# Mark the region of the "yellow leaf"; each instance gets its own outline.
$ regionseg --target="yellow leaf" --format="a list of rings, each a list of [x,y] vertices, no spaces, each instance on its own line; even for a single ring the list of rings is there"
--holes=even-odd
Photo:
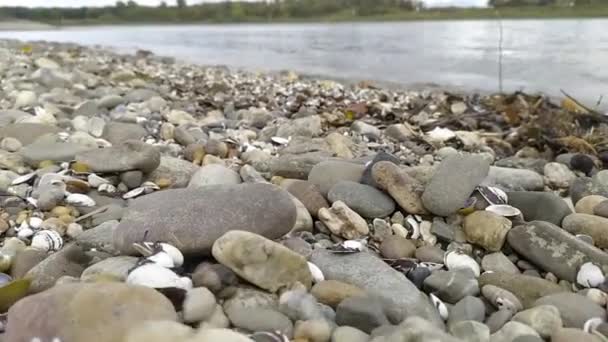
[[[28,44],[26,45],[21,46],[21,52],[25,54],[31,54],[33,50],[33,46]]]
[[[19,300],[27,295],[31,283],[31,279],[24,278],[24,279],[15,280],[0,288],[0,312],[3,313],[7,311],[11,306]]]

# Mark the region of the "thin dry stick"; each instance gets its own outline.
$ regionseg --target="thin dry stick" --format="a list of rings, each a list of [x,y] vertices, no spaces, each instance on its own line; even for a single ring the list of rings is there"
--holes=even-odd
[[[503,94],[503,24],[501,16],[499,11],[495,11],[498,18],[499,30],[498,53],[498,72],[499,92]]]

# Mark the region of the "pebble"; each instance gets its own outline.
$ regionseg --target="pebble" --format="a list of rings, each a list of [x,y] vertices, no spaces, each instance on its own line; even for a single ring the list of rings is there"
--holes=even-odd
[[[341,201],[335,201],[330,208],[321,208],[318,213],[319,218],[332,233],[349,240],[354,239],[358,239],[368,234],[369,230],[368,226],[365,220],[358,214]]]
[[[599,216],[606,218],[608,218],[608,201],[602,201],[595,206],[593,210],[593,214]]]
[[[488,177],[481,183],[484,185],[495,186],[499,186],[507,190],[518,191],[529,191],[542,190],[544,186],[544,180],[542,175],[537,172],[530,170],[506,167],[492,166],[489,170]]]
[[[334,308],[338,306],[344,299],[357,296],[365,296],[366,292],[362,289],[356,286],[336,280],[326,280],[318,283],[313,286],[310,293],[321,303],[328,305]]]
[[[545,182],[550,186],[557,188],[568,188],[571,184],[577,177],[566,165],[560,163],[553,162],[545,164],[544,170]]]
[[[547,295],[535,301],[534,307],[549,305],[556,307],[559,312],[564,327],[569,328],[577,328],[582,329],[587,320],[597,317],[606,320],[606,313],[603,307],[601,307],[586,297],[572,293],[557,293],[555,294]]]
[[[170,321],[146,321],[129,329],[124,339],[125,342],[153,342],[176,341],[182,341],[187,339],[192,336],[194,332],[192,328],[176,322]]]
[[[87,282],[88,281],[94,282],[93,281],[100,276],[107,276],[117,280],[118,281],[125,281],[130,270],[134,268],[139,260],[138,258],[127,256],[118,256],[116,257],[110,257],[92,265],[85,269],[80,276],[81,281]]]
[[[370,339],[369,335],[358,329],[352,327],[346,326],[342,326],[335,329],[334,330],[331,337],[331,342],[368,342]]]
[[[60,285],[41,293],[30,296],[20,301],[11,308],[8,313],[7,339],[11,341],[28,341],[36,337],[42,340],[49,341],[58,336],[68,336],[76,340],[85,340],[94,334],[96,341],[112,341],[121,340],[131,327],[148,320],[178,320],[174,309],[169,300],[153,289],[142,287],[134,287],[119,283],[107,283],[85,283]]]
[[[173,157],[166,156],[162,156],[158,167],[151,173],[147,175],[146,180],[159,184],[164,181],[169,182],[167,188],[173,189],[178,188],[184,188],[189,184],[190,180],[194,174],[199,168],[195,165],[187,161]]]
[[[491,252],[497,252],[501,250],[506,240],[507,234],[511,228],[512,222],[506,218],[487,211],[477,211],[465,217],[464,222],[464,232],[468,242],[478,245]]]
[[[393,321],[401,321],[408,315],[417,315],[428,318],[432,323],[442,326],[441,321],[435,309],[424,295],[405,277],[378,258],[368,253],[361,253],[351,254],[347,258],[325,251],[315,249],[310,260],[321,269],[327,280],[339,280],[359,287],[383,300],[388,307],[388,317]]]
[[[323,320],[313,320],[309,321],[298,321],[295,326],[294,337],[296,340],[300,339],[312,342],[329,342],[332,335],[332,327],[327,321]]]
[[[365,297],[350,297],[343,300],[336,308],[336,323],[341,326],[351,326],[369,334],[374,329],[380,326],[390,324],[383,307],[378,301],[373,298]]]
[[[608,255],[602,251],[571,235],[559,227],[547,222],[535,221],[528,224],[515,227],[508,233],[508,241],[510,246],[521,255],[536,265],[541,267],[545,270],[551,272],[559,278],[572,282],[576,280],[577,271],[584,262],[591,261],[603,265],[608,265]]]
[[[603,249],[608,248],[608,218],[588,214],[576,213],[565,217],[562,223],[562,228],[574,235],[579,234],[583,234],[591,236],[596,246]],[[581,203],[584,199],[578,202]]]
[[[392,198],[375,188],[370,186],[350,181],[341,181],[332,187],[328,194],[328,198],[331,203],[341,201],[360,215],[365,218],[369,218],[386,217],[392,214],[395,210],[395,204]]]
[[[385,239],[380,246],[380,251],[383,257],[390,259],[398,259],[409,258],[413,257],[416,250],[415,244],[410,240],[397,236],[392,236]]]
[[[287,316],[276,310],[265,308],[247,308],[241,307],[234,309],[227,309],[226,314],[232,325],[237,328],[248,332],[265,331],[278,331],[288,336],[288,337],[293,336],[294,329],[293,324]]]
[[[483,322],[486,313],[485,306],[483,302],[480,298],[471,296],[466,296],[460,300],[454,305],[450,311],[448,322],[448,326],[450,327],[455,324],[462,321],[472,321]]]
[[[576,203],[575,208],[575,213],[594,215],[594,208],[602,202],[608,200],[608,198],[603,196],[593,195],[589,195],[591,196],[586,196],[582,198]]]
[[[349,181],[358,182],[361,180],[365,166],[361,164],[357,164],[344,161],[325,161],[317,164],[310,170],[310,174],[308,176],[308,181],[317,186],[322,194],[326,196],[333,186],[342,181]]]
[[[425,208],[434,214],[440,216],[447,216],[455,212],[462,207],[475,188],[480,184],[487,175],[489,170],[489,162],[481,156],[472,156],[452,156],[445,159],[440,165],[431,179],[430,183],[426,187],[422,196],[422,201]]]
[[[421,198],[424,189],[422,185],[415,179],[402,170],[395,164],[389,161],[380,161],[374,164],[371,173],[372,179],[379,188],[388,192],[402,209],[411,214],[422,214],[427,213]]]
[[[524,308],[529,308],[533,306],[535,301],[542,297],[564,291],[564,289],[558,285],[544,279],[520,274],[512,274],[495,272],[493,273],[484,273],[479,278],[479,285],[482,289],[486,285],[492,285],[506,290],[510,292],[518,298]]]
[[[243,278],[255,285],[274,293],[283,287],[288,287],[298,282],[310,289],[312,280],[306,259],[281,245],[256,234],[244,231],[231,231],[226,233],[214,242],[212,252],[214,258]]]
[[[236,172],[220,164],[210,164],[202,167],[193,174],[188,184],[188,188],[198,188],[210,185],[233,185],[240,184],[242,181],[240,175]]]
[[[138,141],[128,140],[119,145],[98,150],[94,150],[78,154],[75,157],[76,161],[88,166],[91,171],[99,173],[112,173],[139,170],[145,173],[149,173],[155,170],[160,164],[160,152],[154,147]]]
[[[185,323],[197,323],[209,319],[214,312],[217,304],[215,297],[206,287],[197,287],[189,290],[186,294],[183,304],[183,318]]]
[[[506,273],[512,274],[516,274],[520,273],[516,265],[507,257],[501,252],[496,252],[494,253],[486,254],[481,261],[481,265],[482,269],[486,271]]]
[[[566,202],[558,196],[552,193],[525,191],[517,191],[515,192],[508,192],[509,204],[519,209],[522,213],[526,221],[544,221],[559,225],[564,217],[572,213],[572,211]]]
[[[488,327],[484,324],[476,321],[470,320],[463,320],[450,325],[450,333],[456,337],[464,341],[473,342],[490,342],[490,331]]]
[[[245,229],[269,238],[278,238],[288,233],[295,224],[296,216],[296,209],[288,193],[275,186],[263,184],[244,184],[240,185],[216,185],[205,188],[204,192],[197,189],[175,189],[158,192],[139,198],[129,206],[113,238],[115,248],[127,254],[134,254],[132,243],[140,241],[145,233],[153,241],[165,241],[175,246],[185,254],[208,254],[213,244],[218,238],[231,229]],[[233,215],[236,211],[240,215]]]
[[[442,300],[448,303],[455,304],[463,298],[467,296],[477,296],[481,292],[477,281],[474,276],[467,272],[463,272],[458,270],[454,271],[446,271],[440,270],[434,272],[424,280],[424,290],[430,293],[433,293]]]
[[[534,329],[541,337],[546,339],[550,338],[553,333],[562,327],[563,323],[558,308],[550,305],[542,305],[517,313],[512,319],[515,321],[523,323]]]
[[[147,131],[141,126],[137,124],[116,122],[108,122],[110,123],[104,124],[104,128],[101,137],[109,142],[113,145],[119,145],[123,143],[128,140],[140,140],[147,135]],[[94,131],[91,133],[95,133]]]
[[[499,330],[491,335],[491,342],[511,342],[518,338],[525,336],[529,336],[540,337],[536,331],[530,327],[522,323],[514,321],[508,322]]]

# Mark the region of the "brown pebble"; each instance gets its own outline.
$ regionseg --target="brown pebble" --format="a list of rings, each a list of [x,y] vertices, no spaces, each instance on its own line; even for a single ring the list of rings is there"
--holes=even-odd
[[[228,153],[228,148],[227,144],[223,142],[216,139],[209,139],[206,144],[204,149],[207,154],[210,154],[218,157],[223,159],[227,157]]]
[[[388,259],[394,259],[411,258],[414,254],[416,250],[416,246],[412,241],[402,237],[398,236],[392,236],[385,239],[380,246],[380,251],[383,256]]]
[[[334,308],[338,306],[344,299],[355,296],[362,296],[366,295],[365,290],[353,285],[335,280],[326,280],[315,284],[311,290],[311,294],[321,303],[325,304]]]

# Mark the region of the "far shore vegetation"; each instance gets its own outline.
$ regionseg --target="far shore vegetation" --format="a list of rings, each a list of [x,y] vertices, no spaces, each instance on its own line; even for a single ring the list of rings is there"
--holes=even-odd
[[[114,6],[70,8],[44,8],[0,7],[0,21],[13,19],[37,21],[54,25],[89,25],[165,23],[169,24],[182,23],[269,22],[328,22],[375,21],[442,20],[477,19],[588,18],[608,17],[608,1],[604,0],[491,0],[487,8],[425,8],[418,0],[282,0],[251,2],[230,1],[190,5],[184,0],[179,0],[175,3],[160,2],[157,7],[141,6],[132,1],[118,1]]]

